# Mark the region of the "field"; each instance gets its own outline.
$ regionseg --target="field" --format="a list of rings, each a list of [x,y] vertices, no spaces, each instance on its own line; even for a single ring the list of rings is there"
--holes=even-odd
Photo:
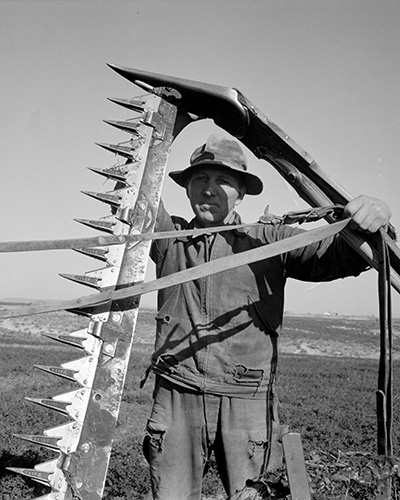
[[[278,386],[281,419],[294,431],[301,433],[309,478],[314,500],[372,499],[382,470],[380,460],[376,455],[376,419],[375,396],[377,381],[379,346],[379,325],[376,318],[356,318],[332,316],[298,316],[286,315],[282,337]],[[5,467],[29,467],[54,457],[53,453],[13,437],[13,434],[41,434],[43,430],[63,423],[63,417],[25,401],[24,397],[49,397],[71,390],[71,384],[34,368],[33,365],[56,365],[80,357],[80,352],[39,335],[43,333],[68,333],[86,326],[87,319],[63,312],[2,321],[0,325],[0,417],[2,423],[0,433],[0,499],[6,500],[35,498],[46,493],[47,489],[9,471]],[[142,434],[151,403],[152,381],[148,381],[143,390],[138,387],[148,362],[153,342],[154,312],[143,310],[140,314],[120,415],[105,491],[106,500],[132,500],[149,498],[149,484],[147,466],[141,451]],[[399,426],[400,394],[397,382],[400,370],[398,339],[400,332],[400,320],[394,320],[395,337],[394,364],[394,413],[393,434],[394,456],[400,456]],[[225,498],[215,470],[212,466],[204,481],[203,498],[218,500]],[[393,481],[393,499],[399,498],[399,481],[397,475]]]

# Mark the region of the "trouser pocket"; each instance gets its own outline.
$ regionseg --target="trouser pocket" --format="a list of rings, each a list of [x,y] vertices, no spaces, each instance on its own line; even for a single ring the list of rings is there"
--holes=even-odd
[[[163,424],[157,423],[149,419],[146,428],[145,435],[143,441],[143,452],[146,459],[148,463],[150,463],[155,454],[161,453],[163,450],[164,441],[167,430],[167,426]]]

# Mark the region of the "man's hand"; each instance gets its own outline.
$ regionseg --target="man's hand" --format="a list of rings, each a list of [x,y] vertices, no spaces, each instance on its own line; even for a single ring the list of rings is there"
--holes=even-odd
[[[392,214],[390,208],[382,200],[363,195],[360,195],[352,200],[345,206],[343,214],[344,217],[351,217],[352,219],[350,227],[355,229],[373,233],[377,231],[382,227],[386,227]]]

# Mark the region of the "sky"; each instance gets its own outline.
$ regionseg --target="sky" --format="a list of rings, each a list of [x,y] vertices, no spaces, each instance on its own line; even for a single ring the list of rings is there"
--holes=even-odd
[[[124,120],[134,115],[106,98],[139,96],[144,92],[106,67],[110,63],[237,89],[315,159],[322,169],[353,195],[364,194],[384,199],[392,209],[392,224],[400,229],[400,205],[398,201],[400,144],[400,3],[396,0],[226,0],[66,1],[0,0],[0,128],[1,180],[0,185],[1,241],[67,238],[93,236],[98,233],[75,222],[76,218],[96,219],[108,214],[108,207],[80,193],[84,191],[111,191],[113,184],[90,171],[88,167],[108,168],[115,163],[115,157],[94,143],[119,143],[129,138],[102,120]],[[59,273],[81,274],[101,267],[100,263],[70,250],[0,255],[0,299],[16,297],[34,299],[68,299],[94,292],[60,277]],[[304,314],[329,313],[352,315],[378,315],[377,273],[373,270],[361,276],[324,284],[288,282],[285,311]],[[265,185],[263,195],[246,198],[238,210],[247,222],[255,221],[267,205],[275,215],[307,207],[272,167],[246,150],[250,171],[261,177]],[[204,142],[209,133],[221,131],[210,121],[203,121],[186,128],[173,145],[167,171],[185,168],[192,150]],[[192,218],[186,194],[167,177],[162,194],[168,212]],[[399,293],[393,291],[393,314],[400,317]],[[155,307],[155,295],[142,296],[142,306]],[[149,263],[146,280],[154,279],[154,267]]]

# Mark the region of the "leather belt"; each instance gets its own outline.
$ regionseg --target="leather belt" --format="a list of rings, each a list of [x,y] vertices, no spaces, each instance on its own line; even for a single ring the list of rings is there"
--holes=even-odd
[[[0,319],[5,318],[16,317],[65,310],[84,309],[90,307],[99,306],[113,300],[118,300],[140,295],[166,288],[238,267],[262,260],[306,246],[336,234],[346,227],[351,219],[347,218],[343,220],[316,228],[279,241],[243,252],[214,260],[146,283],[141,283],[119,289],[104,289],[99,293],[81,297],[76,299],[61,301],[44,301],[37,305],[11,310],[0,311]]]

